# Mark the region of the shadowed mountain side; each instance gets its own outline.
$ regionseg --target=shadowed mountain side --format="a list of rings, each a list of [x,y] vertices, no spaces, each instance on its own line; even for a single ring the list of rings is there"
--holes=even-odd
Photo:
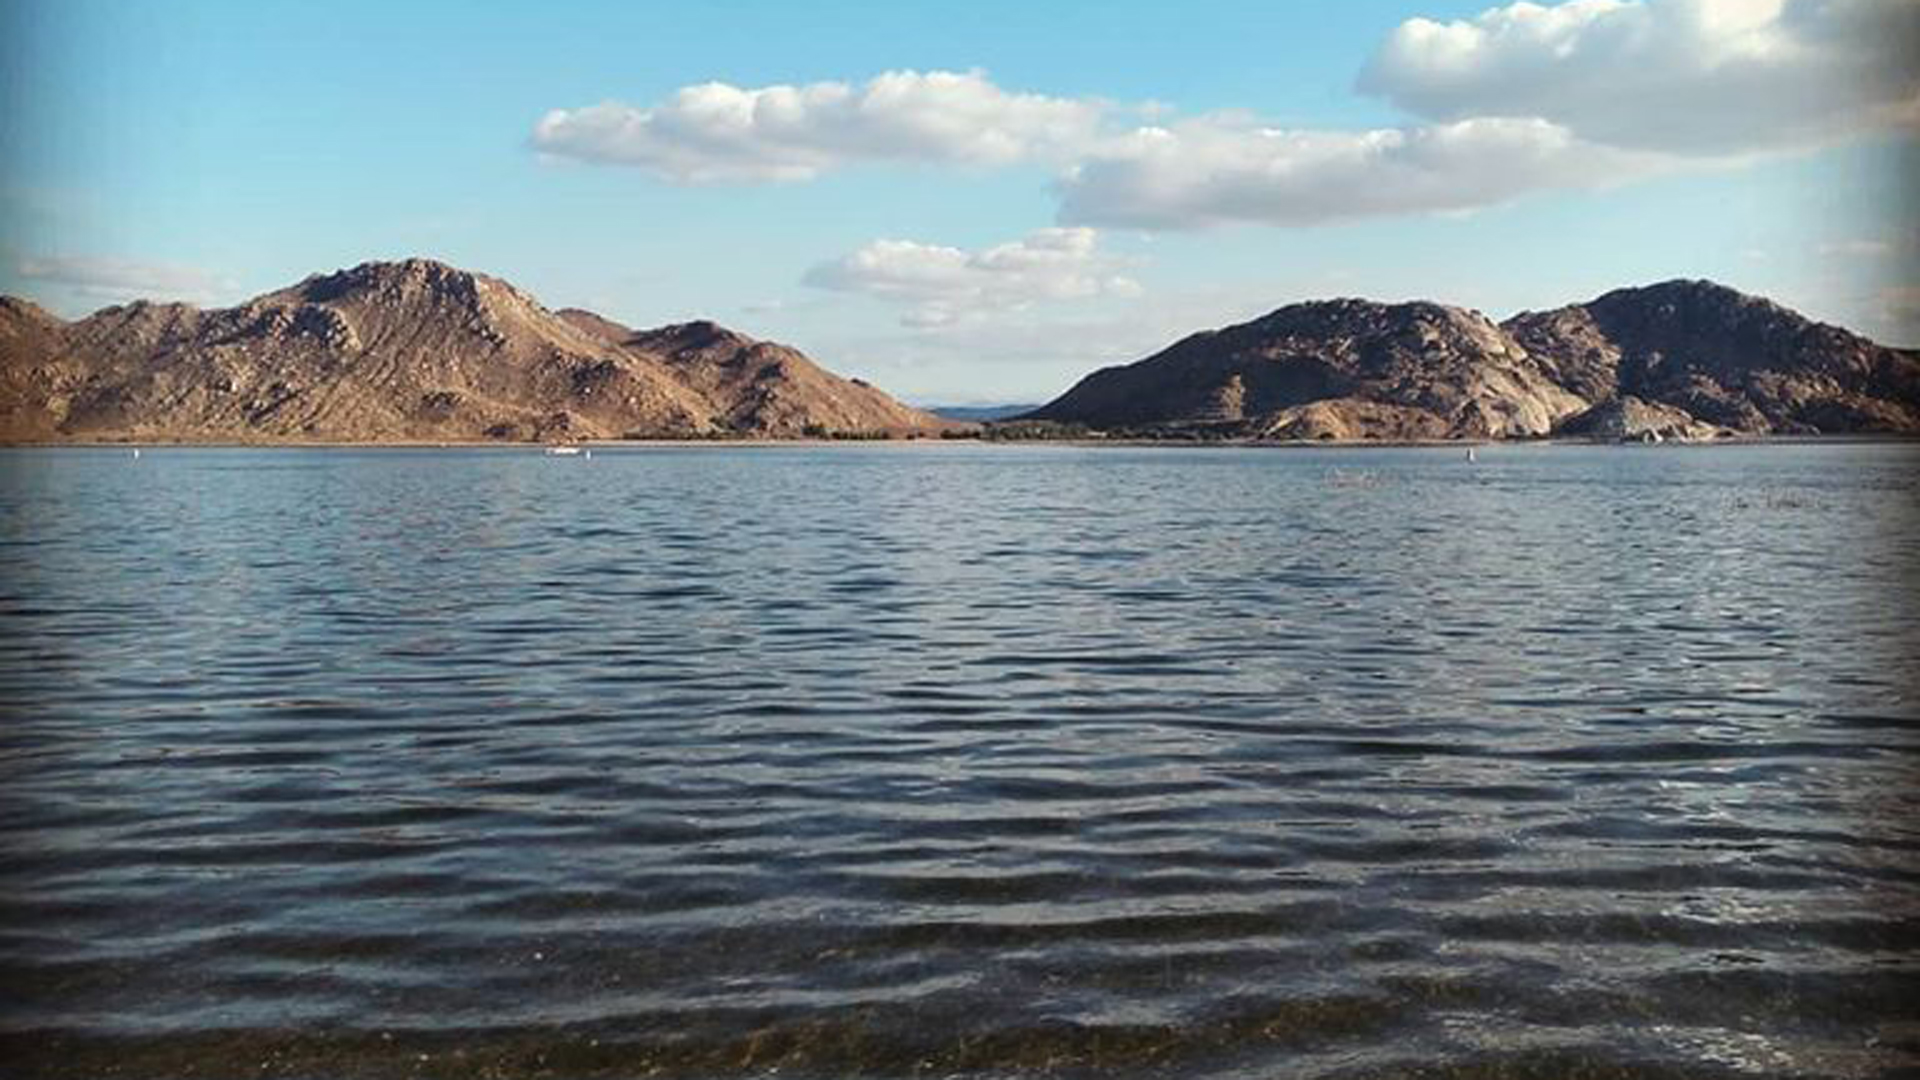
[[[1678,280],[1644,287],[1615,290],[1587,303],[1541,313],[1522,313],[1502,325],[1521,347],[1541,360],[1562,384],[1596,403],[1627,395],[1678,410],[1706,423],[1753,435],[1920,431],[1920,361],[1912,352],[1882,346],[1846,330],[1806,318],[1778,304],[1710,282]]]
[[[1193,335],[1148,359],[1095,373],[1028,417],[1107,428],[1210,427],[1248,436],[1363,438],[1503,437],[1546,434],[1556,419],[1585,407],[1586,402],[1557,384],[1492,322],[1478,313],[1431,303],[1385,304],[1345,298],[1288,306],[1248,323]]]
[[[507,282],[420,258],[319,275],[225,310],[143,302],[109,308],[68,324],[17,300],[0,307],[0,437],[13,441],[117,439],[347,442],[721,436],[784,437],[804,434],[930,434],[958,426],[906,407],[864,383],[834,377],[794,350],[745,338],[709,324],[691,340],[685,326],[638,333],[582,311],[556,314]]]
[[[1422,439],[1526,437],[1553,434],[1601,438],[1709,438],[1721,435],[1920,431],[1920,364],[1912,353],[1890,348],[1711,282],[1678,281],[1608,293],[1593,302],[1493,323],[1476,312],[1430,303],[1381,304],[1360,300],[1317,301],[1285,307],[1248,323],[1195,334],[1144,360],[1092,373],[1061,397],[1024,417],[1111,431],[1189,433],[1292,439]]]

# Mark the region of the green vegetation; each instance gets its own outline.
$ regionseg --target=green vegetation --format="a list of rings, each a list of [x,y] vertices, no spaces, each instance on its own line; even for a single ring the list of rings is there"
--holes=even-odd
[[[1042,441],[1099,439],[1103,435],[1081,423],[1065,423],[1042,420],[1009,420],[992,422],[982,425],[977,437],[989,441]]]

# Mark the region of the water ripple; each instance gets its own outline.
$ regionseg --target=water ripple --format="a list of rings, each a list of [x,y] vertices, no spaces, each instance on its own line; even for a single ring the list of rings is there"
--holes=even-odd
[[[1497,449],[1473,467],[1442,451],[1265,452],[975,447],[607,451],[582,462],[509,451],[7,452],[0,488],[0,1050],[15,1075],[478,1076],[1867,1077],[1920,1069],[1920,605],[1920,454],[1902,445],[1714,449]],[[1366,470],[1366,488],[1328,483],[1334,469]]]

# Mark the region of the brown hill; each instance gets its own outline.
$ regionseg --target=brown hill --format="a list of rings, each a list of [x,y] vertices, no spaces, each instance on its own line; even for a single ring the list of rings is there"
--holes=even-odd
[[[0,438],[10,441],[141,439],[172,441],[425,441],[707,436],[787,437],[808,434],[924,435],[957,426],[904,406],[865,383],[833,376],[793,349],[749,339],[706,323],[637,332],[585,312],[554,313],[505,281],[421,258],[323,274],[225,310],[143,302],[109,308],[67,324],[22,301],[0,302]]]
[[[1920,359],[1711,282],[1680,282],[1613,291],[1591,302],[1544,313],[1525,313],[1497,326],[1476,312],[1430,303],[1384,304],[1345,299],[1291,305],[1244,324],[1196,334],[1144,360],[1092,373],[1061,397],[1024,417],[1117,432],[1220,435],[1305,439],[1430,439],[1540,436],[1551,433],[1604,438],[1704,438],[1737,433],[1920,432]]]
[[[1911,353],[1886,347],[1837,327],[1810,320],[1780,305],[1711,282],[1677,280],[1650,286],[1615,290],[1589,302],[1542,313],[1522,313],[1502,325],[1519,344],[1545,364],[1562,384],[1596,402],[1628,396],[1680,410],[1701,421],[1748,434],[1791,434],[1920,431],[1920,361]]]
[[[756,340],[705,320],[637,331],[592,313],[570,308],[559,314],[572,326],[632,353],[662,359],[678,379],[723,406],[721,419],[727,429],[795,437],[811,430],[901,432],[964,427],[903,405],[861,379],[844,379],[830,374],[794,348]]]
[[[1210,428],[1225,434],[1295,438],[1450,438],[1545,434],[1557,418],[1584,408],[1587,403],[1560,386],[1492,322],[1476,312],[1430,303],[1383,304],[1344,298],[1293,305],[1247,323],[1190,336],[1158,354],[1129,365],[1100,370],[1028,417],[1111,429]]]
[[[0,432],[17,433],[16,439],[41,440],[53,437],[68,395],[83,382],[88,369],[69,356],[63,341],[64,322],[34,304],[12,297],[0,297]]]
[[[1686,411],[1674,406],[1647,402],[1631,395],[1607,399],[1581,412],[1563,419],[1555,426],[1555,435],[1621,442],[1703,441],[1735,433],[1699,419]]]

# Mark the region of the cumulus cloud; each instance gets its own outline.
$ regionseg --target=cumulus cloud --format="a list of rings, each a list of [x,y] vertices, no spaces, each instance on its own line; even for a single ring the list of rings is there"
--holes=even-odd
[[[86,296],[115,300],[146,298],[203,302],[213,299],[225,286],[224,282],[206,271],[183,265],[84,255],[30,256],[19,259],[14,269],[22,279],[66,287]]]
[[[1243,223],[1296,226],[1382,215],[1473,210],[1544,190],[1615,184],[1669,169],[1736,164],[1757,153],[1813,147],[1893,127],[1920,127],[1920,0],[1568,0],[1555,4],[1515,2],[1457,21],[1411,18],[1394,29],[1365,63],[1357,85],[1407,111],[1407,124],[1375,130],[1280,130],[1244,116],[1179,116],[1163,106],[1020,93],[998,87],[982,73],[892,71],[861,84],[833,82],[745,89],[719,83],[690,86],[647,108],[615,103],[551,112],[535,128],[533,146],[554,156],[637,168],[676,182],[803,180],[857,162],[960,163],[987,166],[1039,161],[1056,169],[1062,224],[1165,229]],[[939,249],[917,247],[887,256],[898,263]]]
[[[1912,123],[1920,97],[1920,4],[1912,0],[1569,0],[1552,6],[1523,2],[1491,9],[1471,19],[1442,22],[1417,17],[1400,24],[1368,61],[1359,77],[1360,90],[1383,96],[1415,116],[1443,122],[1472,117],[1530,117],[1562,125],[1584,141],[1694,155],[1722,155],[1821,143],[1883,125]]]
[[[807,180],[836,167],[863,161],[926,161],[1002,165],[1029,160],[1062,160],[1094,137],[1105,107],[1100,102],[1003,91],[980,73],[894,71],[880,75],[861,85],[833,82],[745,89],[717,82],[683,88],[662,104],[643,108],[614,102],[548,112],[537,124],[531,141],[543,153],[594,163],[633,166],[677,182]]]
[[[1382,215],[1469,210],[1502,202],[1539,189],[1619,182],[1662,166],[1661,157],[1586,144],[1561,126],[1537,119],[1473,119],[1432,126],[1351,132],[1283,130],[1209,121],[1140,130],[1114,142],[1068,173],[1060,182],[1063,221],[1155,229],[1190,228],[1237,222],[1296,226]]]
[[[1099,251],[1097,233],[1091,228],[1047,228],[1034,231],[1022,239],[973,251],[906,240],[877,240],[849,254],[815,266],[804,275],[804,283],[815,287],[863,294],[909,306],[901,321],[906,326],[922,328],[948,325],[979,313],[1023,308],[1036,302],[1139,294],[1139,285],[1122,272],[1126,261]]]

